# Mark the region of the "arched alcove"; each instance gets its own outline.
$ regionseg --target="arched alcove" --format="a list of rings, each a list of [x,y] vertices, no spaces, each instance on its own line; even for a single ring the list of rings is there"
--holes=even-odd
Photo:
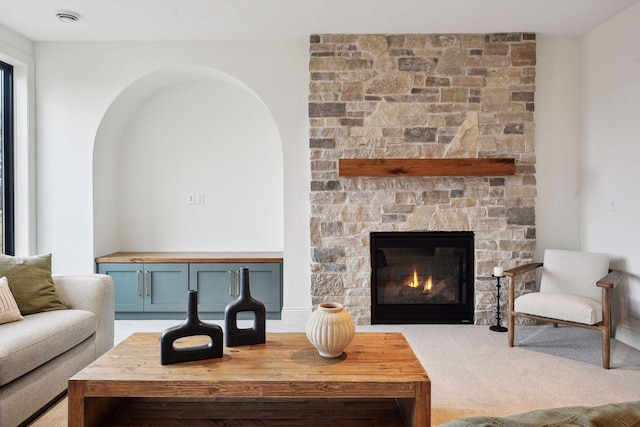
[[[156,71],[132,83],[110,105],[99,126],[94,147],[93,172],[94,207],[94,250],[96,256],[118,251],[283,251],[283,161],[281,140],[273,118],[265,105],[253,91],[238,80],[217,70],[195,67],[179,67]],[[204,195],[190,204],[188,195]]]

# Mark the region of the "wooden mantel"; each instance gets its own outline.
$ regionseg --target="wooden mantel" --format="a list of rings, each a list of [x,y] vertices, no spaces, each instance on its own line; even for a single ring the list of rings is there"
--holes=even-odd
[[[444,159],[339,159],[339,176],[462,176],[499,176],[515,174],[515,160],[511,158],[448,158]]]

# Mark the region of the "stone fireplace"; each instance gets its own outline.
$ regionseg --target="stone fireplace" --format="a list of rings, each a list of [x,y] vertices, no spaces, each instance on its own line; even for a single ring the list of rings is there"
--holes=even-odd
[[[491,277],[493,265],[507,268],[531,261],[535,247],[535,149],[534,145],[535,35],[527,33],[499,34],[323,35],[312,35],[310,41],[310,87],[309,100],[311,167],[311,288],[313,305],[329,300],[343,303],[358,324],[372,323],[372,308],[370,233],[375,232],[440,231],[468,231],[474,233],[473,323],[492,324],[495,320],[495,279]],[[387,174],[374,176],[364,167],[361,175],[341,175],[339,164],[342,159],[511,159],[515,164],[515,173],[467,170],[463,163],[449,171],[428,171],[420,176],[404,174],[404,168],[396,168]]]
[[[473,232],[443,232],[374,232],[370,233],[371,265],[372,323],[473,323],[474,302],[473,298],[474,282],[474,241]]]

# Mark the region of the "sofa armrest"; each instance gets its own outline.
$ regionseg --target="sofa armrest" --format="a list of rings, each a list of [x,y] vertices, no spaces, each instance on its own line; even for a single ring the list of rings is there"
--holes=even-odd
[[[53,279],[56,290],[67,308],[85,310],[95,313],[96,318],[96,359],[114,346],[115,301],[113,280],[110,276],[101,274],[91,274],[89,275],[54,275]]]

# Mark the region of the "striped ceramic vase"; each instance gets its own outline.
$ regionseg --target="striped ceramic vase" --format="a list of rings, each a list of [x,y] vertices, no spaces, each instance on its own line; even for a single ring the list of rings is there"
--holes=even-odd
[[[355,334],[355,327],[349,312],[345,310],[343,305],[338,303],[329,302],[319,304],[318,309],[313,312],[306,326],[306,334],[310,342],[318,351],[321,357],[333,358],[341,356],[345,348],[352,340]]]

